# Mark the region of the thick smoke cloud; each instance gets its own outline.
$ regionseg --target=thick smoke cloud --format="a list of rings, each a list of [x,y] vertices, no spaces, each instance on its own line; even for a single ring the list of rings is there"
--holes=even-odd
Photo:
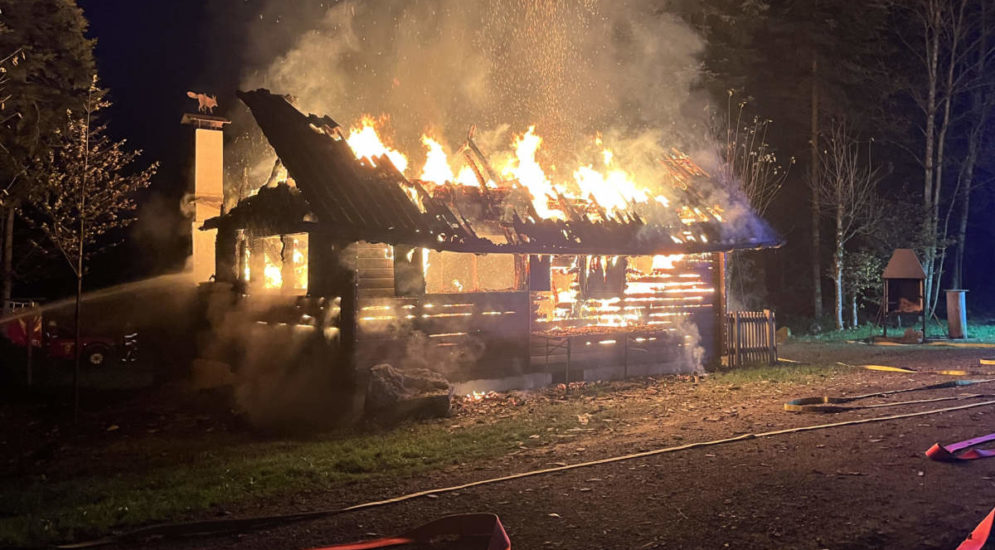
[[[688,130],[700,125],[700,112],[689,118],[682,110],[688,106],[698,74],[702,40],[674,16],[659,10],[657,2],[641,1],[617,2],[536,2],[529,0],[464,1],[454,0],[383,0],[375,2],[343,2],[330,6],[321,19],[308,29],[280,28],[280,32],[300,33],[295,45],[245,81],[247,87],[261,86],[296,96],[302,109],[342,117],[348,122],[365,113],[393,113],[396,133],[407,149],[417,150],[419,133],[429,128],[441,129],[450,142],[459,142],[469,123],[490,128],[506,122],[518,129],[535,122],[552,143],[560,143],[613,127],[662,129],[674,145],[687,146]]]
[[[467,1],[455,0],[383,0],[372,2],[338,2],[321,9],[278,3],[270,4],[260,21],[249,29],[256,67],[246,71],[243,88],[264,87],[294,96],[301,111],[330,115],[346,126],[365,114],[389,114],[394,146],[412,156],[414,166],[421,166],[421,133],[429,132],[451,145],[461,144],[471,123],[486,131],[508,125],[511,131],[489,149],[495,153],[510,146],[510,133],[523,133],[531,123],[545,139],[543,165],[575,166],[597,131],[614,138],[605,143],[622,152],[629,141],[652,143],[656,149],[639,153],[660,155],[673,146],[692,152],[709,150],[708,119],[704,100],[695,90],[704,42],[692,29],[651,0],[562,2],[522,0]],[[631,164],[645,164],[649,174],[632,171],[648,180],[657,171],[644,155]],[[291,19],[282,10],[321,15],[311,20]],[[274,44],[274,51],[265,52],[265,44]],[[257,174],[266,169],[261,162]]]

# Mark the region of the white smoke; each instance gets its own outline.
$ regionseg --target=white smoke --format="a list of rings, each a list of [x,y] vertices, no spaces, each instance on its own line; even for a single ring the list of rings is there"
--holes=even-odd
[[[512,133],[522,133],[533,123],[544,140],[545,165],[576,166],[577,157],[598,131],[606,136],[606,145],[620,151],[635,140],[654,144],[654,151],[645,148],[631,171],[649,184],[661,169],[653,163],[672,146],[691,151],[710,151],[708,103],[695,88],[701,72],[699,57],[705,45],[701,37],[676,16],[662,10],[659,2],[647,0],[613,1],[535,2],[531,0],[497,0],[477,3],[458,0],[382,0],[374,2],[345,1],[329,5],[321,17],[311,21],[294,20],[281,11],[306,11],[296,5],[274,2],[263,11],[270,23],[251,26],[249,40],[257,48],[252,57],[267,60],[246,72],[243,89],[267,88],[276,93],[293,95],[301,111],[329,115],[347,126],[365,114],[389,114],[394,146],[416,158],[424,151],[418,139],[427,130],[451,145],[461,144],[471,123],[485,132],[507,124]],[[500,143],[489,144],[493,153],[510,146],[510,134]],[[264,52],[267,43],[293,45],[280,51]]]

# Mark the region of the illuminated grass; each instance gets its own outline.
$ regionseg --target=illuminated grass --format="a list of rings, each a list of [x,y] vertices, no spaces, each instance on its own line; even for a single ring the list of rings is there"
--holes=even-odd
[[[210,516],[227,508],[308,491],[321,491],[356,483],[355,502],[377,498],[361,490],[366,482],[384,486],[393,478],[405,478],[421,472],[474,463],[520,450],[520,446],[535,447],[561,441],[569,428],[578,428],[578,414],[590,414],[588,429],[601,430],[610,424],[595,421],[604,417],[618,421],[643,417],[655,402],[641,391],[649,385],[666,392],[673,379],[642,379],[620,384],[588,384],[571,390],[569,399],[530,402],[525,412],[502,419],[494,415],[466,416],[410,424],[370,433],[335,433],[307,440],[254,440],[246,435],[207,433],[175,439],[165,435],[121,441],[98,451],[108,458],[92,458],[77,464],[59,464],[67,473],[50,472],[48,479],[37,477],[5,480],[0,493],[0,545],[40,545],[96,537],[116,528]],[[836,367],[799,365],[744,368],[706,376],[700,387],[739,386],[738,390],[749,394],[757,384],[804,382],[830,376],[840,370]],[[609,399],[592,412],[591,400],[601,397]],[[641,398],[612,400],[614,395],[624,396],[629,390]]]
[[[805,383],[813,380],[830,377],[840,372],[844,368],[837,365],[825,365],[791,364],[780,363],[772,366],[762,365],[764,366],[743,367],[711,374],[709,377],[713,382],[721,384],[742,385],[754,383]]]
[[[868,324],[855,328],[838,331],[828,331],[815,335],[800,336],[799,339],[803,341],[834,342],[841,342],[849,340],[862,340],[882,335],[882,327]],[[985,342],[995,342],[995,324],[986,322],[987,323],[972,324],[969,318],[968,325],[968,335],[970,339]],[[932,319],[927,325],[927,337],[932,338],[946,338],[948,329],[945,322],[940,323]],[[889,336],[901,336],[905,329],[889,328]],[[920,328],[920,324],[911,328]]]
[[[338,435],[310,441],[274,441],[264,442],[226,441],[232,437],[206,434],[190,445],[200,451],[175,453],[168,461],[156,458],[162,448],[182,449],[185,441],[159,441],[129,452],[143,458],[114,464],[115,471],[99,471],[58,480],[8,480],[0,493],[0,545],[42,545],[57,541],[78,540],[103,533],[113,527],[129,526],[195,516],[203,517],[203,510],[301,491],[326,489],[347,483],[400,476],[505,454],[523,445],[536,446],[561,429],[576,426],[583,404],[575,401],[540,405],[538,413],[450,430],[451,419],[407,425],[379,433]],[[528,439],[532,434],[544,434],[541,439]]]

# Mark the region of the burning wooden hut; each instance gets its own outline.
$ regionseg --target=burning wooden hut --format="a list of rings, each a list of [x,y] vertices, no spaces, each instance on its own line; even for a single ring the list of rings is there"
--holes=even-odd
[[[216,282],[230,284],[246,297],[285,304],[283,317],[273,314],[264,322],[312,325],[319,334],[335,334],[338,352],[359,370],[381,363],[412,363],[442,371],[464,393],[585,380],[694,370],[701,360],[717,360],[723,323],[724,251],[779,245],[773,231],[751,215],[749,224],[731,228],[720,207],[708,204],[695,186],[709,176],[678,151],[660,160],[668,175],[669,197],[634,194],[601,195],[596,191],[572,193],[548,184],[540,188],[499,176],[470,134],[459,154],[465,170],[437,182],[406,178],[387,154],[361,153],[332,118],[301,114],[283,97],[261,90],[240,93],[287,172],[224,214],[205,222],[204,228],[218,230]]]

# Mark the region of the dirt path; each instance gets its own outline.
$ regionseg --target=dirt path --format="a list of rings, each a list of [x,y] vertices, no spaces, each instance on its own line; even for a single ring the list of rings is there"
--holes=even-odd
[[[995,459],[954,466],[925,460],[922,452],[935,442],[951,442],[995,431],[995,407],[983,407],[951,413],[745,441],[490,485],[332,518],[239,535],[182,541],[161,541],[148,547],[237,549],[304,548],[400,531],[446,514],[475,511],[496,512],[502,519],[516,548],[805,548],[954,548],[995,504]],[[592,411],[637,406],[646,414],[594,430],[579,421],[575,437],[540,447],[515,450],[496,460],[437,471],[388,485],[354,485],[332,493],[306,494],[235,510],[233,516],[289,512],[339,506],[516,472],[744,433],[945,407],[960,401],[824,415],[788,414],[780,408],[787,398],[825,394],[843,395],[922,385],[951,378],[937,375],[889,374],[849,369],[830,379],[804,384],[753,384],[748,394],[735,385],[677,383],[588,398]],[[784,347],[782,355],[801,361],[876,363],[930,370],[976,367],[979,358],[993,353],[983,349],[878,348],[849,345],[796,344]],[[456,417],[450,429],[459,438],[460,423],[476,421],[472,412]],[[951,395],[956,389],[913,393],[915,399]],[[880,401],[901,401],[911,397],[898,396]],[[486,414],[504,410],[493,406]]]

